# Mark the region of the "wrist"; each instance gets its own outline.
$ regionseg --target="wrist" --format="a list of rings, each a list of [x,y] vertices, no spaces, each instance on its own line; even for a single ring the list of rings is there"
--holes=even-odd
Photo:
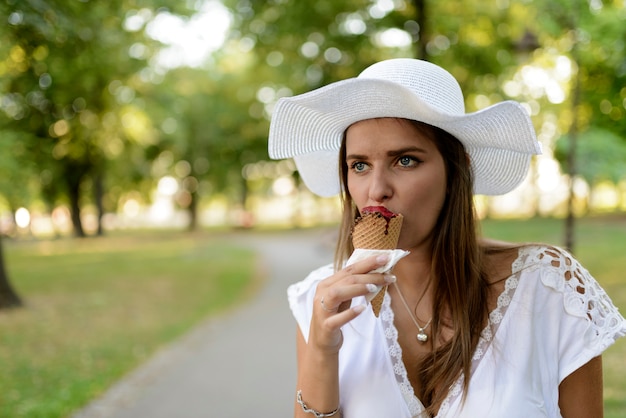
[[[337,356],[341,347],[343,343],[343,336],[340,330],[334,340],[329,343],[323,342],[322,344],[316,336],[312,334],[307,345],[308,348],[322,356]]]
[[[332,370],[334,366],[338,367],[339,349],[330,349],[326,347],[321,347],[314,345],[308,346],[303,360],[308,364],[319,370]]]
[[[330,417],[334,416],[339,413],[339,405],[331,411],[327,412],[321,412],[309,407],[302,399],[302,390],[297,391],[296,401],[300,406],[304,413],[311,414],[317,418],[321,418]]]

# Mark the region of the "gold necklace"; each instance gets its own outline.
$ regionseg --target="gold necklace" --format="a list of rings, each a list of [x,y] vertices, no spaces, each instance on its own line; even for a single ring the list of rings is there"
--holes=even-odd
[[[428,341],[428,335],[424,332],[428,327],[432,321],[432,317],[423,327],[419,325],[418,321],[409,307],[403,295],[398,286],[397,282],[393,282],[402,302],[410,316],[410,317],[418,329],[418,332],[416,336],[417,340],[421,343]],[[428,287],[427,285],[425,292],[427,291]],[[421,300],[420,298],[418,305]]]

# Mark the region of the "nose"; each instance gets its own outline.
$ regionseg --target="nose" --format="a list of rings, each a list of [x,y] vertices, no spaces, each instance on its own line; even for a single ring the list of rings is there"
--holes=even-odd
[[[393,188],[388,173],[385,172],[385,170],[373,170],[370,177],[369,192],[369,197],[373,202],[378,203],[382,203],[388,200],[392,197],[393,193]]]

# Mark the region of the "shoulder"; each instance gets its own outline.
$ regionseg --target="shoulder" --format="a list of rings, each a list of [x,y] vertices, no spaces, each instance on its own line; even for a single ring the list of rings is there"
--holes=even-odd
[[[558,311],[566,318],[575,318],[580,327],[577,335],[582,335],[587,349],[592,349],[597,356],[617,338],[626,335],[626,321],[600,284],[580,262],[568,251],[556,246],[533,244],[520,247],[520,253],[512,268],[519,278],[520,285],[527,289],[536,289],[532,294],[536,303],[543,298],[538,296],[544,294],[546,302],[551,301],[555,303],[545,303],[542,307],[543,313],[547,310]]]
[[[517,259],[511,264],[512,273],[519,273],[523,276],[534,276],[538,282],[551,289],[563,292],[573,291],[582,295],[592,288],[599,288],[598,283],[573,255],[561,247],[543,244],[527,244],[519,246]]]
[[[522,269],[534,268],[535,269],[555,269],[580,268],[580,263],[568,252],[562,248],[546,244],[538,243],[512,243],[490,240],[485,240],[481,243],[485,257],[485,264],[488,270],[497,272],[501,275],[505,273],[512,274]]]
[[[538,270],[552,274],[562,275],[562,278],[566,280],[576,279],[579,281],[584,281],[586,276],[590,277],[589,273],[571,253],[561,247],[544,244],[525,244],[520,246],[518,255],[512,266],[513,272],[524,270]]]
[[[570,301],[575,299],[580,300],[590,297],[602,291],[597,282],[583,266],[568,252],[560,247],[544,244],[517,244],[499,243],[495,245],[491,242],[484,247],[485,261],[485,271],[496,296],[506,289],[505,279],[511,278],[517,287],[525,288],[524,293],[538,302],[553,292],[564,295]],[[585,315],[581,310],[580,314]]]
[[[486,274],[490,284],[495,284],[500,283],[505,279],[511,276],[514,272],[513,266],[519,256],[519,250],[523,245],[499,241],[483,239],[480,244],[483,256],[483,270]]]

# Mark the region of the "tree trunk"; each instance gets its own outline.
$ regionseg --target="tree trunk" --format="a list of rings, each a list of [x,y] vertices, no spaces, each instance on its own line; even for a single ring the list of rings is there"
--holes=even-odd
[[[576,159],[578,132],[578,111],[580,100],[580,88],[581,66],[578,57],[578,39],[574,39],[571,53],[572,59],[576,66],[576,72],[572,89],[572,99],[571,103],[572,109],[572,121],[569,133],[569,143],[567,159],[568,172],[570,184],[569,185],[569,195],[567,205],[567,214],[565,222],[565,238],[564,247],[573,254],[575,245],[575,226],[574,199],[575,201],[574,187],[575,177],[577,173],[576,166]],[[572,23],[572,28],[575,32],[576,25]],[[577,17],[574,13],[574,19]],[[578,35],[572,35],[577,37]]]
[[[189,218],[188,230],[193,232],[198,229],[198,202],[199,196],[197,190],[189,193],[191,198],[188,208]]]
[[[248,184],[247,180],[242,177],[241,179],[241,183],[240,202],[241,206],[245,211],[249,210],[248,204],[249,190]]]
[[[6,270],[4,259],[2,243],[2,237],[0,234],[0,310],[5,309],[13,308],[17,307],[22,306],[22,302],[10,283]]]
[[[80,194],[80,176],[67,176],[66,179],[68,187],[68,194],[71,218],[75,236],[82,238],[86,236],[82,224],[80,214],[80,206],[79,202]]]
[[[427,27],[427,21],[426,0],[414,0],[414,5],[416,9],[416,21],[418,25],[419,29],[418,39],[416,46],[416,58],[424,60],[427,60]]]
[[[239,227],[249,228],[253,227],[255,222],[253,208],[250,208],[249,201],[250,189],[249,191],[248,181],[242,176],[240,176],[241,183],[240,184],[241,189],[240,191],[239,198],[240,200],[239,205],[241,208],[242,213],[242,217],[239,221],[240,223]]]
[[[96,207],[97,213],[97,236],[104,236],[104,231],[102,221],[104,214],[104,207],[103,203],[104,191],[104,177],[102,173],[97,173],[94,177],[93,181],[94,185],[94,199]]]

